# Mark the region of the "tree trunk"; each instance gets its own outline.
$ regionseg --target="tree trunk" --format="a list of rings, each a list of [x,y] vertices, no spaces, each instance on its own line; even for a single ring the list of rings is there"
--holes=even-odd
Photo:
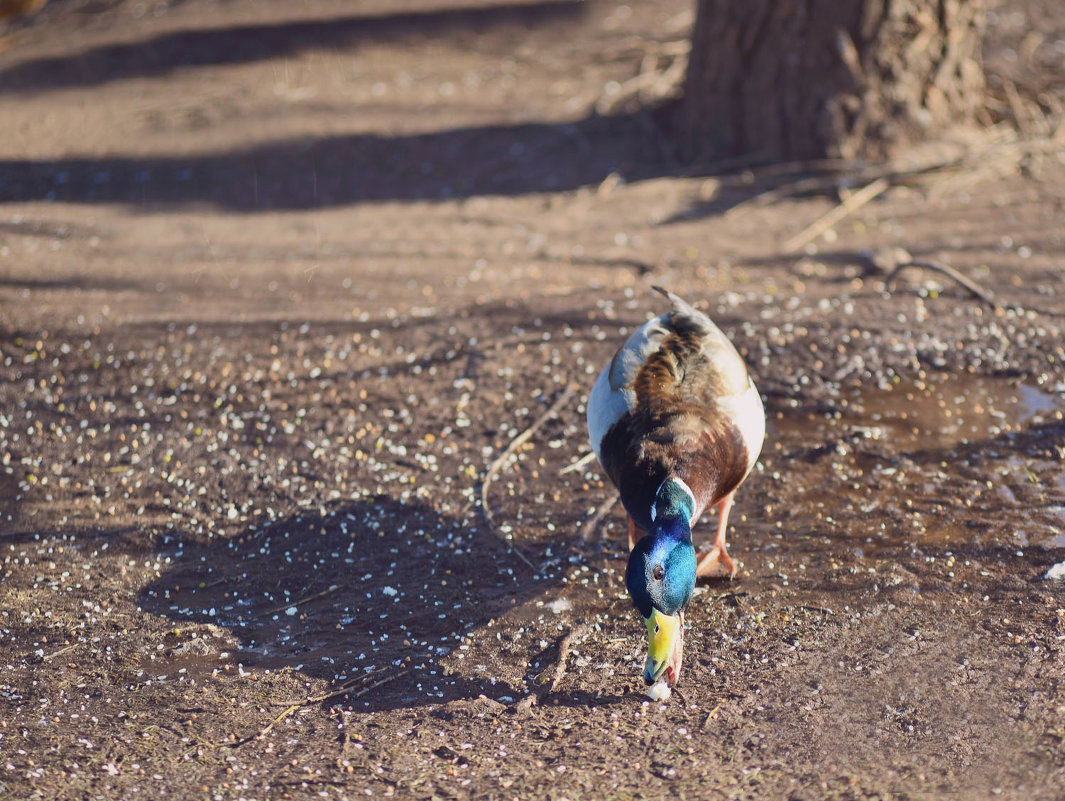
[[[984,20],[984,0],[699,0],[680,118],[680,146],[686,157],[706,160],[748,155],[755,160],[774,161],[885,156],[893,147],[924,138],[952,124],[972,120],[981,106],[984,82],[979,56]]]

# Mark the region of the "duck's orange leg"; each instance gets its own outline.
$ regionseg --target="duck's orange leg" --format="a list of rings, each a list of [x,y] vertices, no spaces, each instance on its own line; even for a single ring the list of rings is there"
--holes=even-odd
[[[634,548],[638,540],[643,537],[646,533],[644,530],[638,527],[630,516],[628,519],[628,538],[630,551]]]
[[[726,532],[729,513],[733,504],[734,493],[730,493],[716,505],[719,516],[717,533],[713,546],[709,551],[697,554],[697,577],[734,577],[737,571],[736,565],[727,553],[726,544]]]

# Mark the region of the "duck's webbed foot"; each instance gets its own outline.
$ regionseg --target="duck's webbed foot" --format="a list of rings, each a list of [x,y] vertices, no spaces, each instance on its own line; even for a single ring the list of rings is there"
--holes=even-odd
[[[700,578],[711,578],[722,577],[733,578],[737,571],[737,566],[728,554],[723,542],[720,546],[715,544],[709,551],[696,553],[697,567],[696,575]]]
[[[697,568],[696,575],[701,578],[722,577],[734,578],[738,567],[728,554],[726,546],[726,532],[729,512],[733,503],[733,492],[717,503],[719,517],[717,534],[713,546],[709,551],[697,553]]]

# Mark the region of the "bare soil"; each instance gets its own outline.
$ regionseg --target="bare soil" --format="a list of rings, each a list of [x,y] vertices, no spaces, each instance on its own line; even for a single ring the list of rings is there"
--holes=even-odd
[[[631,79],[667,71],[692,23],[689,2],[499,3],[53,0],[34,21],[9,26],[0,72],[0,798],[70,799],[198,798],[621,799],[1061,799],[1065,782],[1065,584],[1042,577],[1065,558],[1065,159],[1046,137],[1065,97],[1065,9],[1050,0],[997,6],[988,29],[993,118],[1025,123],[1024,146],[986,147],[999,134],[959,135],[936,148],[981,154],[963,167],[890,188],[794,254],[787,241],[839,203],[841,175],[745,165],[680,166]],[[686,669],[672,700],[649,703],[640,677],[645,635],[623,592],[624,520],[600,471],[587,454],[582,398],[624,335],[663,307],[649,284],[664,284],[706,308],[741,347],[768,402],[770,434],[759,466],[738,495],[730,538],[741,574],[700,588],[690,610]],[[943,273],[911,267],[891,283],[864,251],[903,247],[918,259],[947,262],[995,296],[985,303]],[[512,458],[497,462],[517,436],[536,426]]]

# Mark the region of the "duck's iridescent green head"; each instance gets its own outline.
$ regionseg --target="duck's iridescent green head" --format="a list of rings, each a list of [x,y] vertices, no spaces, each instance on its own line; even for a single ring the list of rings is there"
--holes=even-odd
[[[629,557],[625,579],[632,602],[648,627],[649,649],[643,677],[647,684],[652,684],[664,675],[670,683],[675,682],[680,669],[683,634],[683,612],[693,593],[696,577],[696,554],[692,544],[689,521],[694,505],[687,487],[680,483],[685,496],[675,487],[667,487],[667,481],[659,491],[656,500],[653,528],[635,546]]]
[[[656,610],[667,615],[674,615],[683,610],[689,602],[695,585],[696,571],[696,557],[685,522],[679,521],[668,521],[675,525],[657,526],[638,542],[629,557],[625,581],[634,606],[644,619],[651,617],[652,611]]]

